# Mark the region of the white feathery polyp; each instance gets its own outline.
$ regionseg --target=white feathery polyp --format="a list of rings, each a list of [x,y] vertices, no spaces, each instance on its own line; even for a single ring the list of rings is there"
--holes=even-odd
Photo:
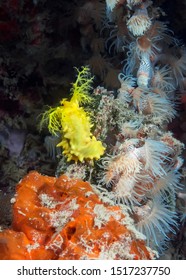
[[[154,186],[151,191],[152,194],[158,194],[163,193],[161,194],[165,195],[170,192],[175,192],[183,188],[180,182],[181,178],[181,173],[178,172],[173,169],[169,168],[170,169],[165,168],[166,174],[165,174],[159,178],[155,181]]]
[[[145,168],[146,170],[150,170],[154,176],[160,176],[164,174],[166,174],[165,167],[162,165],[165,165],[165,161],[169,161],[170,159],[168,155],[169,155],[172,149],[162,142],[150,139],[146,139],[145,142],[144,146],[138,149],[141,150],[141,154],[143,155],[145,162]]]

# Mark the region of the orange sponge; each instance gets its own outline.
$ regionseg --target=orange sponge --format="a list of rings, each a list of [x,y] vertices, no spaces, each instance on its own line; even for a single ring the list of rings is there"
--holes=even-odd
[[[154,256],[153,252],[145,245],[145,241],[136,232],[132,225],[128,226],[129,222],[128,219],[119,206],[113,206],[101,201],[98,194],[89,183],[76,179],[70,179],[66,176],[62,174],[59,178],[44,176],[34,171],[31,172],[17,185],[15,198],[16,200],[13,207],[13,216],[12,229],[8,229],[4,231],[0,232],[0,259],[85,259],[152,259]]]

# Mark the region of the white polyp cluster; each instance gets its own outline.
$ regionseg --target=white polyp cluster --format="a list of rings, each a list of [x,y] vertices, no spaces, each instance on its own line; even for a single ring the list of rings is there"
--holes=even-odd
[[[161,252],[170,232],[175,233],[177,215],[175,211],[176,207],[176,195],[181,187],[180,181],[181,177],[179,170],[183,163],[181,155],[183,148],[182,143],[173,137],[167,130],[168,124],[176,115],[176,89],[181,88],[186,77],[186,52],[177,39],[173,37],[173,32],[168,29],[166,23],[157,20],[162,13],[159,8],[153,7],[153,2],[149,0],[128,0],[117,2],[124,5],[123,16],[129,34],[123,46],[119,49],[125,51],[123,73],[118,74],[118,79],[121,85],[118,90],[117,101],[121,106],[118,116],[116,142],[109,151],[109,155],[102,158],[102,165],[103,171],[100,184],[103,189],[107,190],[107,194],[112,201],[126,207],[137,229],[146,236],[149,246]],[[114,20],[117,28],[117,19]]]
[[[104,176],[102,180],[107,186],[112,188],[112,194],[115,201],[123,201],[125,204],[130,205],[140,204],[140,200],[145,196],[148,191],[149,182],[153,186],[152,178],[159,178],[166,175],[165,167],[166,163],[164,162],[169,162],[170,159],[168,155],[171,153],[171,148],[164,143],[163,142],[150,139],[146,139],[142,145],[138,139],[132,139],[124,141],[118,148],[118,154],[110,158],[103,159],[103,164],[105,171]]]

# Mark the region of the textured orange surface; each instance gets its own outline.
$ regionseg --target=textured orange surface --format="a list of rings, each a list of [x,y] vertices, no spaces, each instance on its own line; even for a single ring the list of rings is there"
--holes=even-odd
[[[137,239],[134,232],[128,229],[124,223],[125,217],[118,206],[112,206],[102,202],[89,183],[74,179],[70,179],[64,175],[57,178],[44,176],[34,171],[29,173],[17,186],[16,191],[16,201],[13,207],[13,216],[12,229],[8,229],[0,232],[0,259],[104,259],[151,259],[153,256],[152,252],[146,247],[144,241]]]

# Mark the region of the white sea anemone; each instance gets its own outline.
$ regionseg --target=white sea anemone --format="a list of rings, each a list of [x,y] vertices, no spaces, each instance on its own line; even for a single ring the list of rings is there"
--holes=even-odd
[[[132,50],[133,47],[136,51],[139,57],[143,54],[145,53],[149,55],[150,58],[154,60],[154,59],[158,53],[160,53],[162,49],[161,48],[157,43],[157,38],[150,38],[146,35],[148,34],[144,34],[136,39],[136,41],[131,43],[130,46]]]
[[[138,120],[134,121],[131,121],[122,123],[120,130],[121,130],[121,134],[126,138],[136,138],[139,131],[141,127],[141,122]]]
[[[147,115],[149,114],[158,119],[159,118],[162,120],[160,121],[165,121],[167,122],[172,120],[176,115],[176,110],[174,109],[174,105],[172,101],[169,99],[160,95],[151,92],[149,93],[145,93],[141,94],[140,99],[139,101],[138,99],[138,110],[145,115]]]
[[[141,154],[143,155],[145,162],[145,168],[146,170],[150,170],[152,172],[153,176],[160,176],[164,174],[166,174],[165,167],[165,161],[169,161],[170,159],[168,155],[170,154],[171,150],[171,148],[164,143],[160,141],[150,139],[146,139],[144,144],[145,145],[138,149],[141,149]]]
[[[184,80],[186,76],[186,48],[176,47],[171,47],[173,48],[169,48],[168,52],[159,56],[158,60],[164,64],[167,65],[169,65],[171,69],[171,76],[173,79],[174,83],[173,83],[175,87],[178,87],[183,88],[184,86]]]
[[[173,78],[171,76],[171,68],[166,65],[161,68],[156,66],[155,71],[151,81],[152,86],[155,87],[156,87],[164,91],[171,91],[175,90],[174,83],[173,85],[174,81]]]
[[[136,80],[136,79],[131,76],[132,75],[127,76],[122,73],[121,72],[118,76],[119,82],[121,83],[121,87],[118,90],[118,94],[117,98],[124,102],[129,103],[133,100],[132,99],[131,93],[135,86]]]
[[[115,185],[112,191],[113,200],[114,200],[116,204],[118,203],[122,203],[132,208],[134,204],[135,205],[140,205],[140,201],[143,197],[137,191],[136,193],[135,187],[136,181],[134,177],[132,176],[126,177],[125,175],[120,177],[118,182]]]
[[[100,181],[101,184],[105,184],[107,188],[111,188],[112,192],[109,193],[109,197],[115,201],[116,203],[121,202],[127,205],[139,204],[138,199],[140,199],[140,194],[135,191],[135,185],[140,179],[140,172],[143,167],[142,163],[139,161],[135,153],[136,148],[133,145],[133,150],[131,146],[126,148],[126,152],[122,152],[115,156],[106,157],[102,159],[102,163],[104,170],[104,175]]]
[[[109,53],[114,53],[122,52],[126,45],[128,45],[128,38],[127,40],[128,30],[126,25],[123,21],[123,19],[119,20],[121,21],[118,20],[117,25],[114,24],[109,22],[107,25],[111,30],[108,38],[105,43]]]
[[[171,232],[175,234],[175,228],[177,227],[177,223],[176,220],[177,216],[175,212],[167,204],[162,198],[158,196],[154,200],[150,200],[144,205],[139,207],[135,207],[134,210],[134,219],[136,222],[136,228],[142,233],[146,236],[148,245],[154,246],[161,250],[162,248],[161,248],[164,243],[169,240],[168,233]]]
[[[118,181],[121,176],[125,176],[125,178],[130,177],[137,178],[137,174],[141,171],[142,166],[138,159],[130,152],[129,152],[125,154],[121,154],[111,157],[108,161],[108,158],[103,159],[103,163],[106,170],[105,172],[104,179],[105,183],[108,185],[119,182]]]
[[[148,15],[146,8],[142,9],[137,9],[133,15],[132,15],[127,22],[127,26],[130,32],[135,36],[140,36],[142,35],[150,28],[151,24],[151,20]]]
[[[136,84],[136,79],[132,76],[130,75],[126,75],[122,73],[121,72],[118,76],[118,78],[121,84],[121,88],[126,91],[129,92],[134,89],[134,88]]]
[[[168,192],[169,193],[178,191],[183,188],[180,182],[181,178],[181,173],[172,169],[169,167],[168,169],[166,166],[165,171],[167,172],[160,177],[156,179],[150,192],[152,197],[158,194],[163,194],[161,195],[166,196]]]
[[[174,57],[175,56],[170,57],[173,58],[169,60],[170,65],[172,70],[173,78],[174,78],[176,82],[176,86],[180,86],[181,87],[183,86],[183,82],[184,78],[186,75],[186,49],[181,49],[179,56],[178,55]]]

